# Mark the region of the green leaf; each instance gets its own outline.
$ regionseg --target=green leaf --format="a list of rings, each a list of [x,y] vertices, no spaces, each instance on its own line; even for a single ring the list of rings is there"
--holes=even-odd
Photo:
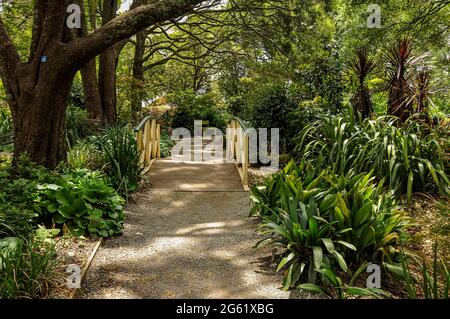
[[[58,208],[56,204],[54,203],[51,204],[47,206],[47,210],[51,213],[52,213],[56,212]]]
[[[335,241],[338,243],[342,245],[347,247],[348,248],[352,250],[357,251],[357,249],[354,245],[344,241],[338,240],[340,241]]]
[[[289,268],[287,275],[285,276],[284,285],[282,289],[282,290],[287,291],[288,291],[291,285],[292,280],[293,264],[292,264]]]
[[[354,224],[356,227],[360,225],[366,221],[370,216],[371,211],[372,207],[372,202],[369,202],[358,210],[355,215],[354,220]]]
[[[314,246],[313,248],[312,246],[313,251],[314,265],[316,269],[319,269],[321,267],[323,259],[323,252],[322,247],[318,246]]]
[[[378,299],[382,299],[382,295],[379,294],[372,291],[368,289],[356,287],[351,287],[347,288],[347,293],[354,296],[366,297],[369,296],[374,297]]]
[[[318,227],[317,223],[315,219],[311,218],[310,220],[309,218],[309,227],[311,239],[313,241],[317,238],[318,228]]]
[[[321,239],[323,242],[325,246],[330,253],[332,253],[336,250],[335,249],[333,242],[330,238],[321,238]]]
[[[301,284],[296,287],[297,289],[301,289],[307,291],[320,294],[325,294],[324,290],[322,290],[322,288],[317,285],[310,283],[303,283],[305,284]]]
[[[339,265],[343,271],[347,272],[348,270],[347,264],[346,263],[342,255],[340,254],[336,251],[334,251],[333,254],[336,258],[338,262]]]
[[[73,207],[72,206],[64,205],[60,207],[59,206],[58,212],[59,210],[60,214],[66,218],[73,218],[75,214],[75,211]]]
[[[408,203],[410,203],[412,199],[412,192],[414,176],[412,170],[410,173],[409,171],[407,186],[407,195]]]
[[[286,257],[282,259],[278,266],[277,270],[276,270],[277,272],[281,270],[285,265],[295,257],[295,253],[293,252],[291,253]]]

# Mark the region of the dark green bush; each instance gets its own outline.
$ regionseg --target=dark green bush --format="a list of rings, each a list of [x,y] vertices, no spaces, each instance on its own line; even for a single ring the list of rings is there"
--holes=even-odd
[[[127,198],[130,192],[137,190],[141,177],[142,170],[140,160],[140,154],[137,147],[137,141],[132,130],[128,127],[117,126],[106,129],[103,135],[96,138],[96,140],[102,153],[103,161],[107,165],[105,169],[113,185],[120,194]]]
[[[122,206],[124,201],[106,181],[102,175],[98,172],[90,172],[86,170],[68,172],[64,174],[57,184],[48,184],[38,185],[38,197],[36,202],[43,211],[51,214],[53,223],[57,225],[65,225],[74,235],[82,235],[87,233],[104,237],[108,237],[122,233],[125,217]]]
[[[68,151],[67,158],[69,167],[76,169],[102,170],[105,164],[104,159],[98,145],[94,139],[87,138],[87,139],[81,141],[74,146]]]
[[[38,194],[37,185],[41,183],[53,183],[58,181],[59,177],[36,165],[23,156],[20,160],[14,172],[9,168],[0,172],[0,237],[26,235],[30,233],[42,217],[36,209],[35,201]]]
[[[0,151],[9,145],[11,145],[13,137],[13,128],[12,117],[9,111],[10,110],[0,108]]]
[[[220,108],[218,98],[211,93],[207,93],[201,95],[188,91],[172,93],[168,98],[169,103],[174,106],[173,110],[171,112],[172,119],[171,128],[186,128],[193,132],[194,128],[194,121],[198,120],[209,121],[209,127],[216,127],[224,131],[228,122],[228,117],[224,109]]]
[[[176,142],[171,139],[171,136],[168,135],[167,131],[163,131],[161,134],[160,146],[161,148],[161,156],[162,158],[166,158],[171,156],[171,151],[174,146],[175,146]]]
[[[271,84],[260,87],[256,93],[255,91],[256,98],[250,102],[248,119],[252,127],[257,128],[266,128],[270,130],[272,128],[280,128],[280,150],[282,153],[287,152],[292,148],[292,139],[298,131],[293,113],[297,109],[297,104],[294,99],[290,96],[287,90],[284,86]]]
[[[297,139],[297,152],[301,158],[314,160],[320,158],[336,172],[341,173],[352,171],[359,173],[371,171],[393,191],[398,194],[406,194],[410,201],[413,192],[427,190],[438,191],[442,194],[450,194],[450,182],[446,173],[448,169],[448,161],[444,144],[434,129],[411,120],[399,127],[395,126],[396,120],[391,117],[383,117],[361,121],[356,121],[351,113],[345,116],[324,116],[319,120],[306,126]]]
[[[77,142],[93,134],[90,123],[89,122],[87,110],[76,107],[68,107],[66,114],[66,135],[70,146],[74,146]]]
[[[262,234],[266,236],[259,244],[280,246],[284,251],[278,270],[287,269],[284,288],[296,287],[297,282],[303,282],[302,273],[310,283],[315,283],[317,273],[327,268],[349,272],[356,270],[365,262],[375,262],[392,259],[398,251],[398,242],[403,230],[407,225],[407,221],[399,211],[393,198],[382,193],[381,186],[374,183],[370,174],[361,174],[337,175],[328,169],[320,170],[320,164],[316,166],[303,162],[299,167],[293,161],[279,173],[267,178],[263,186],[253,188],[251,197],[255,203],[252,213],[259,213],[263,219]]]
[[[76,77],[73,82],[71,89],[69,93],[68,102],[68,106],[74,108],[84,108],[85,106],[85,100],[83,87],[80,78]]]
[[[8,170],[0,173],[0,238],[8,236],[28,236],[39,223],[50,226],[55,224],[61,227],[64,223],[77,234],[83,234],[88,233],[107,237],[121,232],[124,218],[122,205],[123,200],[110,185],[108,179],[99,173],[86,170],[70,170],[51,172],[32,163],[23,156],[14,171]]]

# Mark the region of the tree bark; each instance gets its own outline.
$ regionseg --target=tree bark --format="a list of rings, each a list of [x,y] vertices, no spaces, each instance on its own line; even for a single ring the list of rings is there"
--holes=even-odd
[[[103,113],[101,101],[101,97],[99,91],[97,76],[96,57],[87,63],[80,71],[81,75],[84,95],[85,105],[90,120],[95,123],[96,128],[103,123]],[[89,7],[88,17],[85,11],[84,0],[72,0],[81,7],[82,21],[82,27],[78,36],[84,37],[88,36],[88,19],[92,30],[96,30],[96,26],[95,15],[96,5],[95,1],[91,0],[88,1]]]
[[[137,115],[142,108],[142,102],[144,98],[144,63],[145,45],[145,41],[148,33],[144,31],[137,34],[136,38],[134,59],[133,60],[133,79],[131,85],[131,110],[133,118],[136,120]]]
[[[75,70],[68,72],[58,72],[57,68],[53,68],[40,75],[46,78],[46,79],[34,87],[29,94],[22,94],[17,101],[18,107],[13,118],[14,126],[14,163],[17,163],[20,154],[27,153],[31,160],[46,167],[54,168],[62,161],[66,160],[66,145],[64,133],[65,130],[66,106],[68,96],[75,74]],[[30,78],[20,83],[19,88],[30,87]],[[53,84],[58,82],[58,87]]]
[[[97,78],[96,63],[95,59],[93,59],[84,66],[81,70],[82,81],[85,101],[85,106],[87,111],[89,115],[89,119],[96,122],[100,125],[103,123],[103,112],[101,98],[99,90],[99,86]]]

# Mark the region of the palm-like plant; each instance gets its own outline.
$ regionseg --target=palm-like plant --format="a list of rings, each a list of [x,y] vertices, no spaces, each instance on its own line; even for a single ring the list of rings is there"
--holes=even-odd
[[[388,49],[384,56],[387,63],[386,68],[388,82],[386,87],[389,97],[389,103],[388,114],[396,116],[403,122],[413,114],[413,108],[414,97],[412,86],[413,72],[411,72],[412,67],[416,65],[424,59],[429,54],[425,53],[419,55],[415,55],[412,48],[412,41],[408,38],[404,38]]]
[[[361,48],[357,50],[356,55],[350,64],[349,68],[350,72],[354,74],[358,79],[358,88],[351,101],[353,106],[356,111],[360,112],[363,118],[368,118],[373,111],[373,107],[371,99],[369,90],[365,82],[366,79],[370,72],[373,71],[376,65],[373,59],[369,57],[367,52],[365,48]]]

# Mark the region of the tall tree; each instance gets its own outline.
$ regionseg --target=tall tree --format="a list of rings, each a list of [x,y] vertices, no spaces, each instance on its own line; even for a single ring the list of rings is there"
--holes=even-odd
[[[162,0],[152,4],[143,5],[114,18],[86,37],[73,39],[65,23],[67,6],[72,2],[68,0],[36,0],[34,7],[34,21],[28,61],[22,61],[5,27],[3,20],[0,17],[0,75],[6,91],[9,105],[13,116],[15,138],[14,157],[16,162],[20,154],[27,153],[33,161],[49,167],[54,167],[66,157],[64,134],[66,103],[73,79],[77,71],[98,55],[149,26],[192,12],[203,0]]]

